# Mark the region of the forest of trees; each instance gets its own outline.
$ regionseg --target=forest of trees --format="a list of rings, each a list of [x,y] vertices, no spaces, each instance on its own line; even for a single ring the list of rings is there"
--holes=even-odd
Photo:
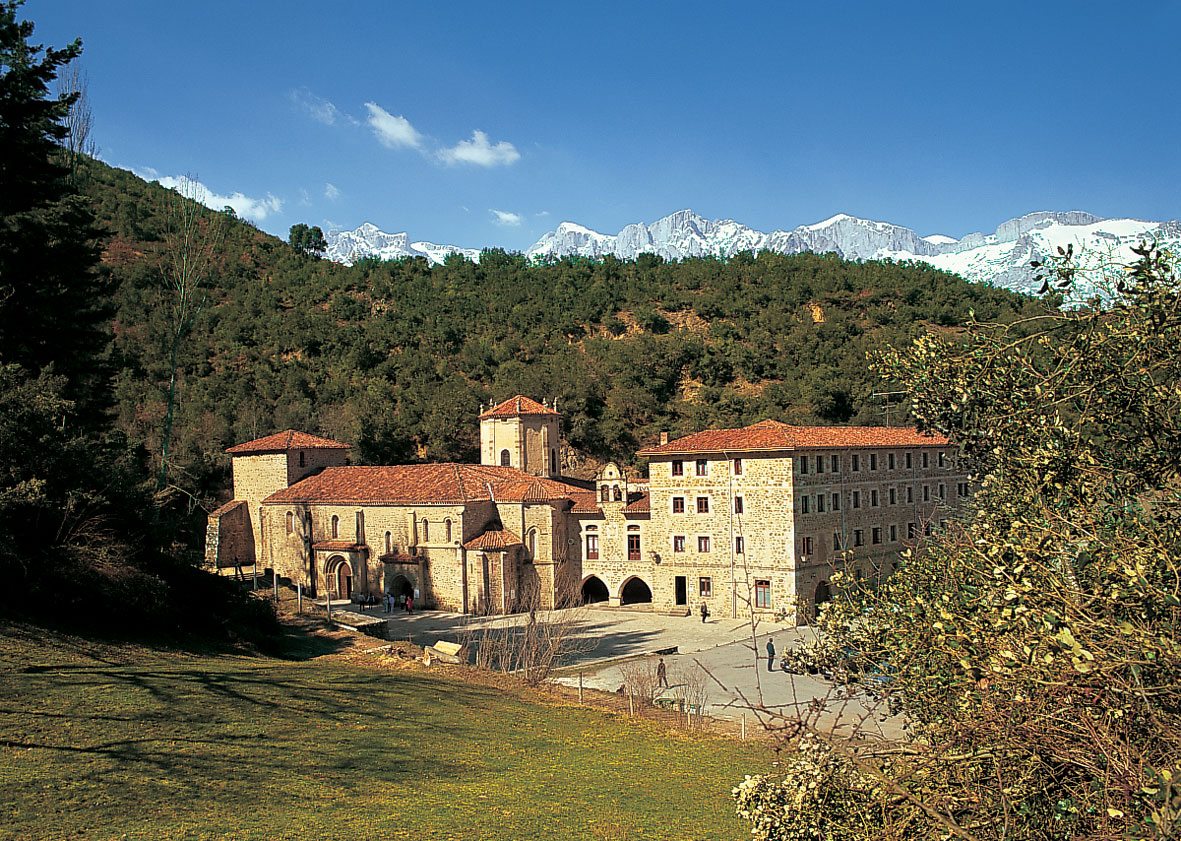
[[[867,370],[867,354],[932,329],[954,332],[975,312],[978,317],[1010,322],[1039,303],[1006,291],[973,284],[923,265],[845,261],[832,255],[759,253],[669,263],[648,254],[631,261],[572,258],[538,261],[499,249],[485,249],[478,264],[455,254],[440,266],[421,259],[363,260],[351,267],[313,258],[225,213],[202,210],[203,225],[219,228],[219,245],[202,285],[203,305],[179,350],[179,379],[169,459],[170,482],[199,508],[224,501],[228,488],[227,446],[291,426],[354,444],[354,458],[370,463],[473,460],[477,457],[479,404],[518,393],[559,400],[574,474],[609,458],[632,462],[636,449],[668,431],[674,435],[772,417],[799,423],[884,423],[884,406],[870,395],[890,388]],[[104,262],[116,283],[113,351],[118,429],[158,455],[167,413],[171,332],[166,318],[170,191],[92,160],[82,182],[110,236]],[[896,396],[892,420],[901,418]]]

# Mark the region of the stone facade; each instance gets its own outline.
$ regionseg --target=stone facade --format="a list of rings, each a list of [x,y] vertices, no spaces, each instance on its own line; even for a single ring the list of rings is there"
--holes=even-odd
[[[606,464],[592,486],[554,478],[552,469],[559,463],[558,413],[548,406],[518,396],[480,414],[482,465],[437,464],[382,467],[345,467],[345,445],[288,432],[232,448],[236,500],[211,515],[206,557],[216,566],[232,555],[254,558],[280,576],[334,598],[390,592],[415,594],[420,604],[461,612],[506,612],[586,601],[652,604],[654,610],[686,615],[705,605],[714,616],[777,615],[803,623],[826,596],[833,571],[843,570],[869,586],[891,572],[898,553],[959,512],[967,497],[967,480],[946,440],[897,429],[794,427],[770,421],[735,430],[709,430],[642,450],[649,463],[648,480],[631,478],[615,463]]]

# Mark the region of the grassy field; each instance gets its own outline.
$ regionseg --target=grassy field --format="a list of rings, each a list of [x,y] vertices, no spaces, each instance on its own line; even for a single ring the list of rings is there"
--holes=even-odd
[[[0,839],[585,839],[741,839],[750,831],[734,817],[728,791],[744,774],[766,770],[767,754],[754,747],[714,738],[683,735],[664,726],[558,703],[547,703],[447,673],[333,653],[329,639],[304,640],[292,659],[198,654],[92,643],[21,627],[0,629]]]

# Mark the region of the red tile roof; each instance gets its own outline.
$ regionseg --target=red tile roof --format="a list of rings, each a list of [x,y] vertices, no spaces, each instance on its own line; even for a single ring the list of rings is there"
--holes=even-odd
[[[583,490],[559,481],[537,477],[514,468],[477,465],[444,463],[379,467],[373,466],[330,467],[268,497],[265,503],[325,503],[366,505],[455,504],[495,500],[508,502],[549,503],[572,499],[575,494],[584,494]]]
[[[602,511],[598,503],[597,494],[593,491],[580,490],[570,495],[574,502],[571,513],[580,514],[601,514]]]
[[[650,513],[650,495],[646,492],[639,495],[632,501],[622,509],[624,514],[646,514]]]
[[[208,519],[216,519],[221,517],[240,506],[246,505],[248,501],[242,500],[232,500],[224,504],[208,515]]]
[[[560,416],[560,413],[522,395],[517,395],[489,409],[479,415],[479,419],[516,417],[532,415],[545,415]]]
[[[521,539],[511,532],[503,530],[487,531],[464,544],[465,548],[469,550],[500,551],[513,546],[523,545]]]
[[[237,455],[281,452],[294,449],[349,449],[350,445],[315,436],[291,429],[234,446],[224,452]]]
[[[744,428],[707,430],[678,439],[665,444],[642,449],[636,454],[645,457],[712,452],[743,452],[777,450],[927,446],[942,446],[948,443],[947,437],[922,434],[911,428],[863,427],[811,427],[793,426],[772,420],[765,420]]]

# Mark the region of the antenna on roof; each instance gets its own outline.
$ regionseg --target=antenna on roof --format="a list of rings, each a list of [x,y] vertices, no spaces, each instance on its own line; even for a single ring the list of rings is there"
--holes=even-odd
[[[905,396],[909,392],[900,390],[900,391],[871,392],[871,400],[876,400],[880,398],[885,398],[885,425],[888,429],[891,425],[890,420],[891,397],[900,395]]]

